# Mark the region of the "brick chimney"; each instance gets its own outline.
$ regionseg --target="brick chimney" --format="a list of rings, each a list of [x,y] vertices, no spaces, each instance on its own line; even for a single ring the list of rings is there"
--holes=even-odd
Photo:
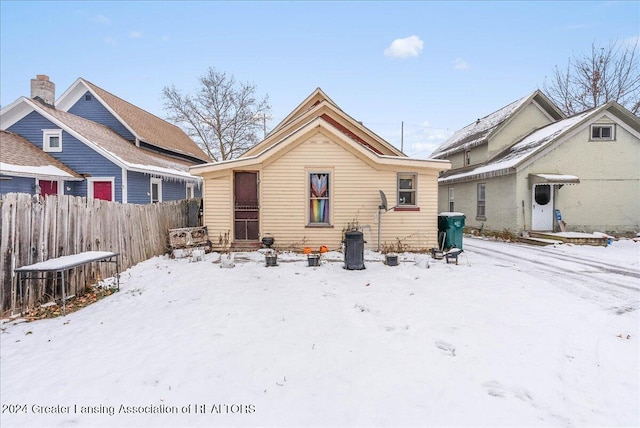
[[[46,75],[37,75],[35,79],[31,79],[31,98],[38,99],[46,104],[50,106],[54,106],[55,98],[55,84],[48,79],[50,78]]]

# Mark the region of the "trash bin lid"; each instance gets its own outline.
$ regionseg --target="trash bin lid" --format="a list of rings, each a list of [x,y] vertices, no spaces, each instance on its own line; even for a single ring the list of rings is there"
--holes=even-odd
[[[441,212],[439,215],[439,216],[444,217],[461,217],[466,218],[466,216],[464,213],[458,212]]]
[[[346,232],[345,233],[345,239],[361,239],[363,236],[363,232],[359,231],[348,231]]]

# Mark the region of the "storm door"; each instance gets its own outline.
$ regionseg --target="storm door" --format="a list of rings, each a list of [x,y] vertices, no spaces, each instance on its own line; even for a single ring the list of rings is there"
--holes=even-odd
[[[553,186],[549,184],[535,184],[532,189],[532,230],[545,231],[553,231],[553,226],[554,205],[553,202]]]
[[[256,241],[259,237],[259,209],[258,186],[258,172],[234,172],[234,239],[237,241]]]

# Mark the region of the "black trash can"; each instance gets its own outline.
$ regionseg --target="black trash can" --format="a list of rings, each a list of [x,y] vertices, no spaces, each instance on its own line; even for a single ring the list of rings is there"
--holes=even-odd
[[[365,269],[364,260],[364,246],[365,242],[363,237],[363,233],[359,231],[349,231],[345,233],[344,243],[345,247],[345,268],[349,270],[360,270]]]

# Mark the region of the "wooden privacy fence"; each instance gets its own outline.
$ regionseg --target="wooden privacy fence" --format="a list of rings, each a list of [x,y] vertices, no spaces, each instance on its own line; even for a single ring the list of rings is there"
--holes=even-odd
[[[19,309],[17,282],[13,269],[57,257],[75,254],[86,251],[111,251],[120,254],[121,271],[156,255],[164,254],[168,249],[168,229],[192,226],[200,204],[199,200],[186,200],[145,205],[125,204],[65,195],[40,197],[22,193],[4,194],[0,203],[0,315],[15,314]],[[92,284],[115,273],[109,266],[90,265],[86,268],[71,272],[68,278],[66,295],[82,294],[86,284]],[[39,303],[45,303],[62,295],[59,282],[54,277],[45,281],[27,280],[24,287],[30,287],[26,307],[33,308]]]

